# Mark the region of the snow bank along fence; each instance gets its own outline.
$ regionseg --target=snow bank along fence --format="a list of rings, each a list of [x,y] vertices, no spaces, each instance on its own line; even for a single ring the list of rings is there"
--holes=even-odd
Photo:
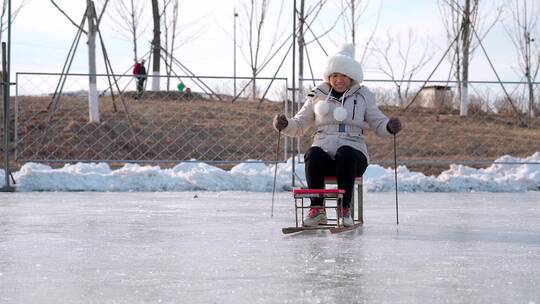
[[[273,114],[284,111],[291,115],[301,106],[302,99],[296,98],[298,104],[293,107],[290,86],[291,82],[284,78],[257,78],[255,89],[248,77],[160,77],[160,91],[151,91],[152,79],[148,79],[144,93],[138,99],[134,77],[124,75],[97,75],[99,110],[99,120],[89,124],[88,74],[72,74],[64,78],[57,74],[17,73],[16,97],[13,106],[14,120],[15,155],[17,162],[42,162],[55,163],[84,161],[103,162],[175,163],[192,160],[213,163],[235,163],[249,161],[274,162],[277,136],[270,126]],[[507,154],[519,157],[529,156],[540,149],[540,135],[539,120],[528,115],[526,83],[504,83],[513,103],[508,102],[500,84],[491,82],[469,82],[470,103],[467,117],[460,116],[456,84],[452,82],[430,81],[413,102],[414,95],[424,85],[424,81],[401,82],[399,95],[394,82],[366,80],[365,84],[376,94],[379,103],[385,114],[403,117],[404,130],[398,137],[398,163],[417,169],[440,171],[452,163],[479,165],[489,165],[498,157]],[[387,166],[393,164],[393,145],[391,140],[378,138],[368,130],[366,134],[372,162]],[[306,137],[295,142],[285,138],[284,151],[279,156],[280,162],[288,159],[292,154],[305,152],[312,138]],[[304,79],[301,83],[305,94],[316,82]],[[535,85],[535,96],[540,95],[539,86]],[[535,97],[538,116],[538,97]],[[251,97],[254,89],[256,98]]]

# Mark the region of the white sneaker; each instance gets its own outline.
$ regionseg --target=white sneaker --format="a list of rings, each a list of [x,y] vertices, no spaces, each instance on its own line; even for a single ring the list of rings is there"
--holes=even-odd
[[[308,216],[304,219],[303,224],[304,227],[315,227],[319,225],[322,225],[327,224],[328,220],[326,214],[323,210],[324,209],[315,208],[311,208],[309,211]]]
[[[343,208],[342,211],[343,226],[348,227],[354,225],[354,222],[349,208]]]

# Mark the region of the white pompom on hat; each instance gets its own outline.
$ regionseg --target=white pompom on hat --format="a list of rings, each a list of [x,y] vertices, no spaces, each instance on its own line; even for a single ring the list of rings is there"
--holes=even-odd
[[[339,73],[347,76],[352,79],[358,83],[361,83],[363,80],[363,72],[361,64],[355,60],[355,47],[353,43],[342,44],[339,50],[335,55],[328,57],[325,71],[324,72],[324,80],[329,82],[329,76],[334,73]]]

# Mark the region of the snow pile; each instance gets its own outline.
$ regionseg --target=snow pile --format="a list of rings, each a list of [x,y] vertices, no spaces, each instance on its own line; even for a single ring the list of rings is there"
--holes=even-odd
[[[494,161],[497,163],[525,163],[520,165],[504,164],[494,164],[487,168],[483,169],[477,169],[461,165],[451,165],[449,170],[444,171],[438,176],[426,176],[421,173],[409,171],[406,167],[398,166],[398,186],[400,191],[409,192],[466,192],[471,191],[494,192],[512,192],[535,191],[540,190],[540,152],[537,152],[531,156],[523,159],[509,156],[504,156]],[[377,166],[371,166],[365,176],[367,191],[379,192],[390,191],[394,190],[394,171]]]
[[[221,191],[246,191],[267,192],[272,190],[275,166],[250,161],[238,165],[227,171],[204,163],[190,162],[181,163],[170,169],[162,169],[158,166],[142,166],[135,164],[128,164],[119,169],[113,170],[105,163],[86,163],[68,164],[56,170],[44,164],[26,163],[14,176],[17,183],[17,191],[191,191],[198,190]],[[523,159],[505,156],[495,160],[501,163],[511,162],[526,163],[521,165],[495,164],[485,169],[476,169],[461,165],[451,165],[450,169],[437,176],[427,176],[418,172],[412,172],[403,166],[398,167],[398,185],[401,192],[463,192],[472,191],[507,192],[536,191],[540,189],[540,151],[531,156]],[[376,165],[370,165],[364,176],[366,190],[375,192],[394,191],[394,170]],[[276,191],[291,190],[292,158],[286,163],[277,165]],[[304,164],[296,164],[297,180],[305,181]],[[4,184],[3,177],[0,182],[0,186]],[[4,171],[0,169],[2,178]]]
[[[170,169],[162,169],[158,166],[142,166],[135,164],[127,164],[118,170],[113,170],[105,163],[87,163],[67,164],[62,168],[54,169],[46,165],[33,163],[27,163],[14,176],[17,183],[17,191],[190,191],[199,190],[222,191],[236,190],[245,191],[272,191],[273,169],[261,163],[245,163],[235,166],[230,172],[204,163],[187,162],[181,163]],[[285,190],[290,182],[290,170],[280,163],[278,174],[279,181],[277,185],[278,191]]]

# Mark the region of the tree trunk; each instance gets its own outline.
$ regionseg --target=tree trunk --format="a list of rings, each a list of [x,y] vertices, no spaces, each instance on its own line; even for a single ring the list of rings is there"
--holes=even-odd
[[[236,42],[237,41],[236,36],[236,25],[238,14],[236,11],[236,7],[234,10],[234,14],[233,19],[234,17],[233,28],[233,42],[234,46],[233,51],[233,87],[234,85],[233,91],[233,95],[235,99],[237,96],[237,92],[236,88],[237,84],[236,83],[236,57],[237,59],[236,51],[237,47]]]
[[[468,116],[468,106],[469,102],[468,97],[468,69],[469,63],[470,41],[470,0],[465,0],[465,5],[463,15],[462,45],[463,45],[462,49],[463,53],[462,58],[462,68],[461,91],[461,97],[460,116]]]
[[[89,89],[88,93],[89,109],[89,123],[100,123],[99,102],[97,91],[96,62],[96,33],[97,29],[94,22],[95,18],[95,9],[94,4],[92,0],[87,0],[87,4],[88,8],[87,12],[88,24],[88,47],[89,69]]]
[[[300,103],[304,98],[304,87],[302,79],[304,78],[304,49],[305,45],[304,34],[304,28],[305,18],[304,14],[305,0],[301,0],[299,15],[299,29],[298,44],[299,52],[298,50],[299,70],[299,80],[300,78],[298,89],[298,97],[297,99]]]
[[[352,42],[355,46],[356,45],[355,36],[356,36],[355,29],[355,1],[357,0],[351,0],[351,28]]]
[[[456,109],[461,107],[462,85],[461,87],[462,80],[461,82],[462,77],[461,72],[461,54],[460,49],[461,51],[460,43],[456,40],[455,47],[455,58],[453,62],[454,68],[455,68],[454,75],[456,79],[457,83],[456,88],[455,105]]]
[[[134,61],[138,61],[137,39],[137,27],[136,22],[134,0],[132,0],[130,1],[131,5],[131,19],[132,35],[133,47],[134,57]]]
[[[152,91],[160,91],[160,81],[159,77],[160,71],[160,64],[161,58],[160,54],[161,50],[161,44],[160,37],[161,33],[160,28],[160,13],[158,4],[158,0],[152,0],[153,23],[154,27],[153,32],[154,36],[152,42],[153,58],[152,72],[154,77],[152,77]]]
[[[164,0],[163,10],[161,14],[162,18],[163,34],[164,39],[163,39],[162,43],[165,50],[164,58],[163,62],[164,62],[165,75],[170,76],[172,68],[168,63],[168,59],[172,48],[170,48],[170,38],[169,40],[170,25],[168,19],[169,17],[167,12],[168,6],[168,0]],[[166,86],[165,90],[170,92],[170,86],[169,77],[166,77]]]
[[[252,75],[253,77],[251,85],[252,87],[251,91],[252,95],[252,101],[256,101],[257,97],[257,88],[256,84],[257,70],[256,68],[252,68]]]
[[[528,110],[530,119],[535,117],[534,104],[534,89],[533,78],[531,74],[531,44],[530,46],[531,41],[530,30],[529,32],[527,17],[528,13],[527,8],[527,3],[528,2],[524,1],[524,19],[525,31],[524,35],[525,43],[525,75],[527,79],[528,93],[529,100],[528,103]]]
[[[2,9],[0,19],[0,44],[2,41],[3,35],[2,35],[4,31],[4,18],[6,17],[7,13],[7,4],[9,4],[5,1],[3,1],[2,5]]]
[[[534,118],[535,118],[534,99],[535,101],[534,88],[534,84],[532,80],[530,75],[529,74],[528,78],[529,104],[529,117]]]
[[[173,11],[172,32],[171,43],[169,55],[169,61],[168,65],[169,67],[169,71],[167,79],[167,88],[169,91],[169,88],[171,80],[172,72],[172,68],[174,56],[175,47],[177,31],[178,31],[177,27],[179,10],[179,2],[178,0],[174,0],[173,7]]]

